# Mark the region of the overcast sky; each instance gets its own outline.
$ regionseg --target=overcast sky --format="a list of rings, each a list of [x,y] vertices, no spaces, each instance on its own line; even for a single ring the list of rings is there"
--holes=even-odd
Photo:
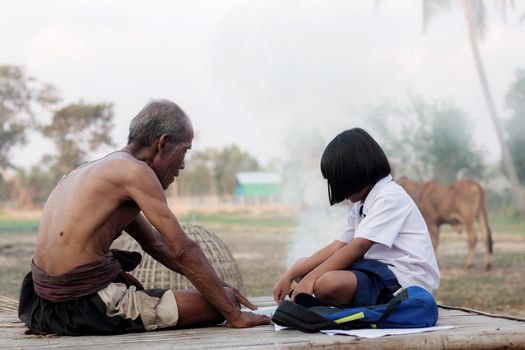
[[[54,85],[61,91],[65,104],[83,99],[88,103],[114,102],[115,122],[114,138],[120,147],[125,143],[130,120],[150,98],[167,98],[175,101],[190,115],[196,131],[194,149],[223,146],[235,143],[265,163],[271,159],[286,157],[285,138],[304,130],[319,130],[326,142],[343,129],[358,126],[354,112],[383,99],[406,104],[408,91],[419,94],[427,100],[450,99],[469,116],[476,126],[475,135],[478,144],[486,144],[488,159],[496,160],[500,152],[484,102],[472,58],[463,14],[459,5],[436,16],[423,34],[421,1],[414,0],[368,1],[268,1],[211,0],[207,1],[80,1],[45,1],[3,0],[0,7],[0,64],[22,65],[31,76]],[[502,117],[510,115],[504,106],[504,96],[518,69],[525,69],[525,23],[519,24],[519,19],[525,12],[525,1],[517,1],[504,22],[492,2],[488,2],[489,18],[487,34],[480,47],[496,103]],[[34,136],[29,146],[15,149],[15,163],[26,166],[37,161],[44,152],[50,152],[48,144]]]

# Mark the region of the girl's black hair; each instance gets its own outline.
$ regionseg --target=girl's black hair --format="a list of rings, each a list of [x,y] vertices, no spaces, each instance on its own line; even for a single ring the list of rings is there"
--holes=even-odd
[[[373,185],[378,181],[389,174],[391,170],[387,157],[377,142],[364,130],[360,128],[354,128],[345,131],[336,136],[327,146],[321,158],[321,171],[324,178],[327,179],[329,200],[331,205],[341,202],[350,196],[357,193],[369,185]]]

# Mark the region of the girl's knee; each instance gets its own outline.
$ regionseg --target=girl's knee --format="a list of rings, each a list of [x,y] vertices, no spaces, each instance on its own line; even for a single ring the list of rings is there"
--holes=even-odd
[[[316,296],[320,299],[329,299],[339,292],[341,285],[341,281],[339,277],[338,279],[337,273],[333,272],[327,272],[320,277],[320,278],[316,280],[314,287],[314,292]]]

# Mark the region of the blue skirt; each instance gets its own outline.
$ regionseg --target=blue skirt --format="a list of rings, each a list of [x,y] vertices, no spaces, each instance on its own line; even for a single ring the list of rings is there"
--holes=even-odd
[[[352,307],[368,306],[387,303],[393,296],[393,292],[400,288],[400,286],[395,276],[386,264],[378,261],[361,258],[346,269],[356,274],[357,282],[356,291]]]

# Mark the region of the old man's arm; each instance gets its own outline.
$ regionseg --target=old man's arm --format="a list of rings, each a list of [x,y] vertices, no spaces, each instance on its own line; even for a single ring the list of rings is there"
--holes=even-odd
[[[140,214],[137,219],[127,227],[128,232],[137,239],[149,254],[169,268],[182,273],[187,277],[208,302],[215,306],[227,321],[227,325],[234,327],[243,327],[261,324],[261,320],[240,311],[237,305],[228,298],[223,287],[224,283],[215,272],[200,247],[184,233],[177,220],[169,208],[161,186],[151,169],[144,167],[136,167],[128,176],[129,178],[125,181],[126,191],[143,212],[145,219],[153,225],[154,229],[147,225]],[[256,308],[248,300],[236,292],[238,302],[250,308]]]
[[[161,234],[156,230],[144,216],[141,212],[134,221],[132,221],[124,230],[133,237],[140,245],[145,252],[164,265],[169,267],[170,269],[179,273],[183,273],[173,262],[173,255],[171,250]]]

